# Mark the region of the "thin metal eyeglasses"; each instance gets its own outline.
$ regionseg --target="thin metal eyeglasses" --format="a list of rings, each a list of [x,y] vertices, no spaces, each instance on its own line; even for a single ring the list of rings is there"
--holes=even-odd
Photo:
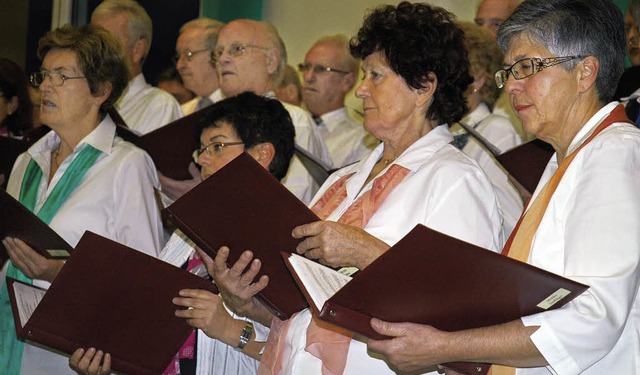
[[[242,55],[246,50],[248,48],[252,48],[264,50],[269,50],[270,48],[249,44],[243,44],[235,43],[230,45],[228,49],[226,49],[227,52],[230,56],[235,57]],[[217,61],[223,54],[225,50],[225,47],[220,47],[215,49],[215,50],[211,52],[211,56],[212,60]]]
[[[520,80],[526,78],[539,72],[546,68],[563,63],[576,59],[581,59],[587,56],[580,56],[575,56],[556,57],[548,58],[526,58],[518,61],[508,68],[499,70],[495,74],[495,81],[498,88],[503,88],[508,80],[510,73],[516,80]]]
[[[187,61],[191,61],[194,55],[204,52],[208,52],[210,50],[207,48],[199,50],[193,51],[186,50],[180,54],[176,54],[173,58],[173,62],[177,64],[181,57],[185,57]]]
[[[300,63],[298,66],[298,71],[304,74],[308,71],[312,71],[315,74],[321,74],[329,72],[332,72],[340,74],[348,74],[351,72],[330,67],[326,67],[322,65],[314,65],[307,63],[306,64]]]
[[[193,159],[196,164],[198,164],[198,160],[201,154],[206,152],[207,156],[212,157],[216,154],[221,153],[226,147],[239,145],[243,145],[244,143],[240,141],[235,142],[213,142],[201,148],[195,150],[192,154]]]
[[[31,73],[30,77],[30,81],[33,86],[38,87],[43,83],[46,78],[49,78],[50,83],[54,86],[62,86],[66,80],[75,79],[84,79],[87,77],[81,76],[77,76],[71,77],[59,72],[54,72],[43,71]]]

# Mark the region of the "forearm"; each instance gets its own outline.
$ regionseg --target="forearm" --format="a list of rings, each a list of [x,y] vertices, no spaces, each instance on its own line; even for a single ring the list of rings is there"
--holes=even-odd
[[[511,322],[494,326],[449,333],[449,339],[443,342],[443,356],[451,361],[460,361],[494,363],[517,367],[540,367],[548,364],[529,337],[540,327],[535,326],[525,327],[519,319]]]

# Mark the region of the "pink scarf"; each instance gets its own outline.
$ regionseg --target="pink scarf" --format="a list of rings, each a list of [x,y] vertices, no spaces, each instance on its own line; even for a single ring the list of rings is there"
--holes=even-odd
[[[344,370],[351,340],[351,332],[321,321],[314,316],[307,330],[306,352],[307,351],[322,361],[322,375],[335,375],[342,374]],[[338,221],[340,223],[364,228],[370,219],[387,197],[401,182],[410,171],[394,163],[384,174],[374,180],[372,188],[366,192],[351,205]],[[284,322],[274,317],[258,374],[278,374],[282,368],[283,355],[285,338],[290,320]],[[347,197],[346,183],[353,173],[341,178],[333,184],[311,209],[322,219],[326,219]]]

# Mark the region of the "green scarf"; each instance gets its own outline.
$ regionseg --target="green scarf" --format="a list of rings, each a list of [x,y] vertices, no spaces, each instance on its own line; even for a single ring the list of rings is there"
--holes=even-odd
[[[42,207],[36,214],[42,221],[49,224],[58,210],[66,201],[82,180],[85,174],[89,170],[102,152],[87,144],[73,161],[54,188]],[[8,375],[16,375],[20,373],[24,345],[24,341],[17,338],[14,320],[8,294],[7,283],[4,283],[0,295],[0,368]],[[43,172],[37,163],[31,159],[27,167],[21,187],[19,201],[34,213],[39,187],[43,176]],[[26,276],[9,261],[7,272],[7,276],[30,284],[34,281]]]

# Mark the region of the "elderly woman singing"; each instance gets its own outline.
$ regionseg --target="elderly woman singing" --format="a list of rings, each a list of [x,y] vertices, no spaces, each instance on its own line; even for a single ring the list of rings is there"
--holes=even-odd
[[[442,8],[404,2],[396,6],[383,6],[371,12],[351,44],[352,53],[363,60],[363,80],[355,93],[363,102],[365,128],[382,142],[368,157],[333,174],[316,195],[310,207],[324,220],[293,228],[292,235],[301,240],[296,251],[330,266],[361,269],[366,267],[419,223],[495,251],[502,246],[502,217],[491,183],[475,163],[452,145],[453,138],[446,124],[459,120],[468,109],[463,95],[472,81],[461,29],[453,22],[453,16]],[[320,327],[309,310],[304,310],[283,324],[273,316],[251,296],[267,284],[267,275],[252,283],[260,264],[247,251],[231,269],[224,264],[229,250],[223,248],[218,253],[211,270],[229,307],[272,328],[259,372],[308,374],[319,373],[393,373],[383,360],[369,355],[363,342],[351,338],[351,333],[332,327]],[[242,274],[244,267],[250,264],[248,271]]]

